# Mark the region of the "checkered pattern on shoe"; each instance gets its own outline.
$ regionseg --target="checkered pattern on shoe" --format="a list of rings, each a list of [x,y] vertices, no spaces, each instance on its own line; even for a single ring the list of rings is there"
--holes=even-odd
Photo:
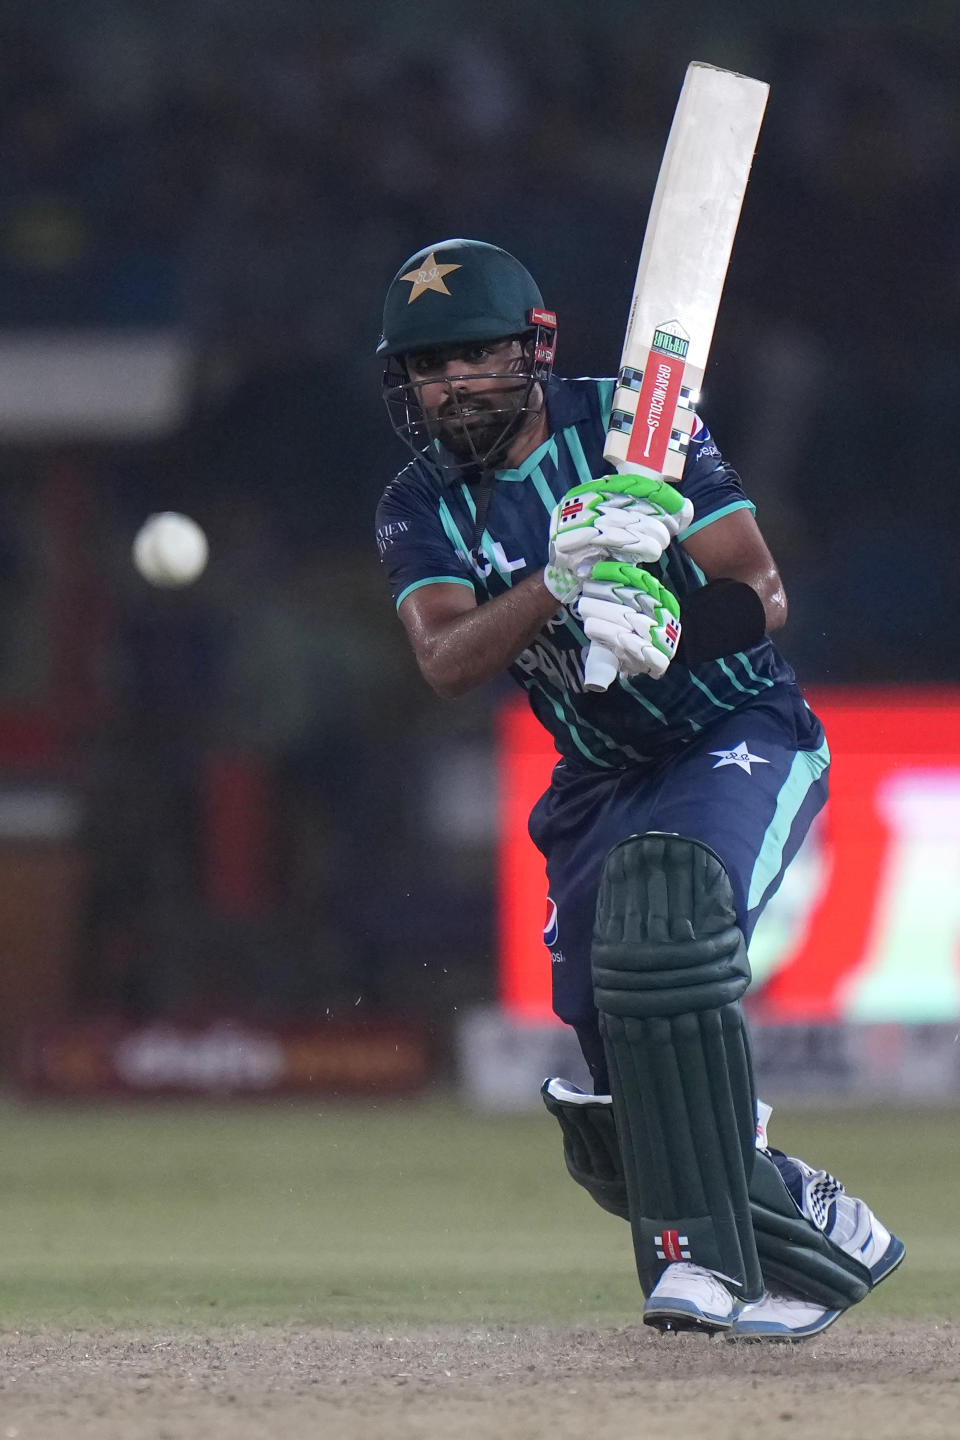
[[[833,1201],[844,1192],[844,1185],[828,1172],[822,1170],[814,1172],[805,1180],[803,1212],[822,1231],[826,1231],[830,1218],[830,1209]]]

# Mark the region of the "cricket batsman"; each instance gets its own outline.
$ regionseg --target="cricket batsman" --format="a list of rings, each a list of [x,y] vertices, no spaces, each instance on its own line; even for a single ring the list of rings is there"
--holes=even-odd
[[[742,998],[751,980],[747,949],[754,926],[826,798],[829,755],[824,733],[772,638],[788,615],[783,585],[738,476],[700,419],[695,423],[681,483],[611,471],[602,456],[616,382],[553,375],[556,319],[524,265],[494,244],[454,238],[427,246],[402,264],[386,293],[381,344],[387,413],[414,456],[383,493],[375,521],[379,551],[420,670],[437,694],[453,698],[508,670],[554,741],[559,759],[528,826],[543,855],[555,914],[553,1001],[557,1016],[574,1028],[595,1085],[591,1096],[556,1078],[544,1082],[542,1098],[561,1124],[567,1168],[598,1203],[629,1221],[648,1325],[741,1337],[795,1339],[819,1334],[901,1263],[904,1245],[831,1175],[768,1145],[765,1107],[755,1093]],[[605,692],[585,687],[584,658],[592,640],[616,656],[618,677]]]

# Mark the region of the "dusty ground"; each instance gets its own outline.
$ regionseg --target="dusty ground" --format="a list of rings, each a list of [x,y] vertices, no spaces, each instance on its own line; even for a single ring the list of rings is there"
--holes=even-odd
[[[804,1345],[760,1347],[684,1335],[662,1337],[641,1327],[615,1331],[472,1329],[309,1331],[246,1328],[203,1335],[170,1331],[153,1333],[7,1332],[0,1337],[0,1440],[226,1440],[387,1437],[391,1440],[482,1440],[612,1440],[616,1437],[705,1436],[710,1440],[771,1440],[811,1434],[865,1440],[928,1440],[960,1436],[960,1329],[949,1322],[858,1326],[851,1321]]]

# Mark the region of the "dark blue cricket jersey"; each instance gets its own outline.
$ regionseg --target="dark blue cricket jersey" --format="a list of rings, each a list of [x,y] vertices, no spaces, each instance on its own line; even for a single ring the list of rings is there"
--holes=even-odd
[[[442,478],[420,459],[413,460],[384,491],[376,516],[377,542],[398,605],[416,588],[438,582],[470,586],[480,604],[544,568],[548,558],[549,516],[558,501],[571,487],[612,471],[602,454],[615,386],[614,380],[552,378],[546,392],[551,436],[516,469],[498,471],[482,534],[476,535],[476,487]],[[767,638],[748,650],[690,668],[674,662],[661,679],[620,677],[605,693],[585,692],[583,680],[584,632],[577,618],[562,608],[509,669],[528,694],[532,708],[564,757],[604,769],[616,769],[675,751],[710,724],[752,702],[779,684],[793,684],[794,672]],[[694,505],[694,520],[680,540],[724,515],[744,507],[754,511],[736,472],[722,457],[706,426],[697,422],[681,486]],[[653,570],[678,598],[706,584],[705,576],[680,543],[673,542]],[[808,742],[815,746],[821,737],[814,722]]]

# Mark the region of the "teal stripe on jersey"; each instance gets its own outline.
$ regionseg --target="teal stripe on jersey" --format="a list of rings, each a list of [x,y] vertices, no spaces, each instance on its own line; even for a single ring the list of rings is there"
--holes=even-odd
[[[453,547],[465,561],[469,558],[469,549],[455,522],[445,499],[441,497],[438,502],[438,513],[445,532]]]
[[[690,669],[689,676],[692,683],[706,695],[713,704],[719,708],[730,712],[734,711],[736,707],[720,700],[716,697],[705,683],[701,681],[697,675]]]
[[[742,693],[756,696],[762,692],[752,687],[746,686],[740,682],[732,671],[722,658],[718,658],[716,662],[720,668],[727,676],[736,689]]]
[[[476,504],[467,485],[463,483],[460,488],[472,520],[475,522],[477,513]],[[503,576],[493,557],[492,544],[488,553],[485,549],[483,553],[491,555],[491,563],[498,571],[508,584],[513,583],[508,576]],[[479,540],[479,548],[484,549],[484,542],[490,540],[488,533],[485,529]]]
[[[634,689],[630,678],[619,675],[618,680],[620,685],[631,697],[645,708],[652,716],[665,725],[670,724],[663,712],[644,696]]]
[[[767,829],[751,876],[747,902],[748,911],[755,909],[783,867],[783,854],[794,821],[811,787],[819,778],[829,763],[830,755],[826,740],[817,749],[812,751],[801,751],[796,754],[786,780],[779,793],[773,817]]]
[[[413,592],[425,586],[441,583],[450,583],[463,585],[473,590],[474,586],[471,581],[461,576],[436,576],[419,580],[407,586],[399,595],[396,602],[396,609],[400,606],[403,600]]]
[[[531,479],[535,489],[548,514],[552,514],[557,502],[539,465],[530,472],[529,480]]]
[[[630,745],[615,740],[593,723],[579,717],[577,723],[598,738],[606,749],[639,763],[645,762],[649,757],[643,754]],[[544,688],[542,683],[525,674],[523,682],[528,689],[534,684],[549,700],[559,718],[572,732],[576,729],[565,713],[556,707],[558,703]],[[582,650],[588,643],[587,638],[571,612],[567,610],[564,618],[565,626],[574,636]],[[583,751],[590,754],[592,758],[597,758],[592,752]]]
[[[479,547],[489,560],[492,567],[508,587],[512,587],[512,575],[510,571],[502,569],[497,562],[497,556],[498,552],[488,530],[484,528],[479,541]],[[464,484],[460,487],[472,519],[476,521],[476,505],[468,486]],[[490,590],[483,577],[479,577],[485,585],[485,589]]]
[[[465,561],[469,561],[469,549],[454,520],[445,499],[441,497],[438,503],[438,512],[446,534],[451,543]],[[489,595],[489,587],[484,576],[478,574],[477,578]],[[475,506],[467,491],[467,499],[473,518],[475,518]],[[509,583],[511,583],[498,569],[498,573]],[[486,530],[480,542],[488,536]]]
[[[616,387],[616,382],[612,380],[602,380],[597,382],[597,391],[599,400],[602,426],[605,432],[609,427]]]
[[[460,488],[472,519],[475,521],[476,517],[476,505],[474,500],[467,485],[462,484]]]
[[[608,749],[637,762],[644,762],[649,758],[629,745],[615,740],[591,722],[585,722],[581,719],[579,723],[586,726]],[[564,619],[565,627],[575,638],[582,649],[588,645],[588,639],[573,613],[567,607],[563,607],[565,611]],[[659,719],[666,725],[666,719],[661,712],[630,689],[631,698],[638,700]]]
[[[575,427],[571,426],[564,429],[562,433],[577,472],[581,485],[590,482],[593,478],[589,464],[584,453],[582,443]]]
[[[469,549],[454,520],[445,500],[441,498],[438,504],[438,512],[447,537],[462,556],[469,558]],[[479,543],[492,566],[506,585],[512,586],[512,576],[500,568],[496,562],[496,553],[489,533],[485,528]],[[461,486],[472,518],[476,519],[476,510],[475,503],[466,486]],[[477,578],[489,592],[485,578],[478,574]]]
[[[757,507],[751,502],[747,498],[733,502],[713,512],[699,521],[695,521],[677,536],[678,541],[683,542],[691,535],[716,521],[724,516],[740,509],[747,509],[754,515]]]
[[[544,697],[553,709],[558,719],[566,728],[575,745],[587,759],[604,768],[614,769],[619,768],[612,763],[596,755],[582,739],[576,727],[569,719],[559,701],[540,683],[533,677],[527,677],[524,683],[528,684],[528,688],[536,688]]]
[[[750,678],[760,684],[769,688],[774,687],[775,681],[767,677],[757,675],[752,666],[746,654],[742,652],[736,652],[733,658],[737,659],[742,665],[747,672]]]
[[[555,437],[551,436],[546,441],[525,458],[519,467],[494,471],[497,480],[510,483],[522,482],[529,476],[535,466],[539,465],[544,459],[549,458],[556,467],[559,463]]]

